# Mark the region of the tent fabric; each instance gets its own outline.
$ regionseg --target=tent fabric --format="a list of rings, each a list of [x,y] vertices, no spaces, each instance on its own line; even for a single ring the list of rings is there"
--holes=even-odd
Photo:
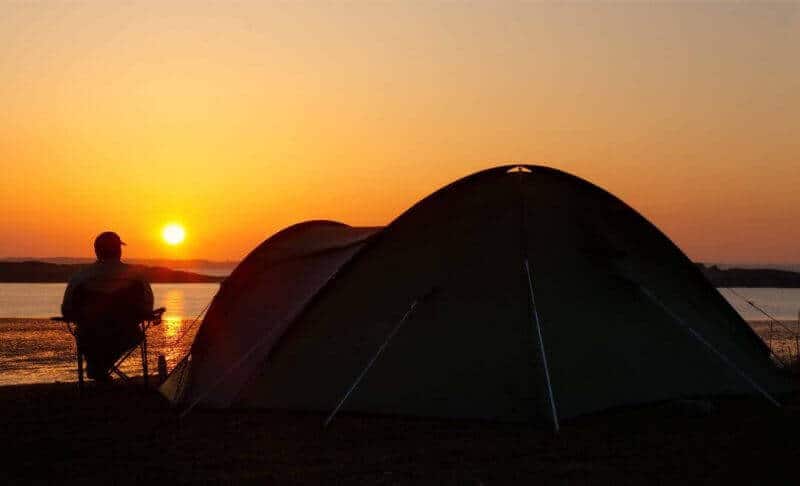
[[[228,406],[243,383],[289,324],[317,292],[378,228],[355,228],[333,221],[310,221],[292,226],[272,236],[248,255],[224,282],[214,298],[193,342],[189,356],[176,369],[162,387],[161,392],[173,400],[193,400],[202,393],[205,405]]]
[[[773,365],[768,348],[672,242],[629,206],[596,186],[558,170],[538,166],[504,167],[486,170],[452,183],[421,201],[381,231],[338,226],[298,238],[299,260],[273,266],[262,262],[294,255],[291,228],[268,240],[238,267],[218,294],[192,348],[188,386],[169,395],[176,403],[271,408],[331,412],[341,403],[341,411],[545,422],[612,407],[687,397],[738,394],[776,394],[790,390],[788,379]],[[227,371],[254,340],[265,343],[234,372]],[[344,248],[336,243],[343,234],[349,243]]]

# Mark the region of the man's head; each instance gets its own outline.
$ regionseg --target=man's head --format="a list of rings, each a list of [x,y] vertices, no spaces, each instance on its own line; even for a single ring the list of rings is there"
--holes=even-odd
[[[94,248],[97,259],[101,261],[108,260],[120,260],[121,256],[121,246],[125,244],[116,233],[108,231],[109,232],[104,232],[97,236],[94,242]]]

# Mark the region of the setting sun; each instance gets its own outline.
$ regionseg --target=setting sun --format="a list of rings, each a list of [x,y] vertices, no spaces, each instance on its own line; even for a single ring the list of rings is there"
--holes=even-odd
[[[162,232],[162,236],[165,242],[170,245],[179,245],[184,241],[185,237],[185,229],[181,225],[175,224],[169,224],[164,227]]]

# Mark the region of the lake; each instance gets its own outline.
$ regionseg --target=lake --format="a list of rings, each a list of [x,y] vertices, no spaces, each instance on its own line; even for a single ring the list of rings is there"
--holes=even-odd
[[[76,380],[73,337],[65,331],[65,324],[49,322],[48,317],[59,315],[65,284],[16,284],[0,283],[0,385]],[[149,331],[148,340],[151,352],[151,369],[155,370],[157,353],[164,353],[170,370],[187,353],[199,323],[192,325],[195,319],[211,300],[219,288],[219,283],[206,284],[153,284],[155,307],[167,307],[163,324]],[[734,293],[738,293],[761,307],[777,319],[787,322],[791,329],[798,329],[797,319],[800,306],[800,289],[756,288],[720,289],[722,294],[765,340],[769,339],[770,327],[762,323],[766,318]],[[776,349],[786,352],[794,349],[795,341],[775,328],[772,335]],[[131,358],[122,369],[134,373],[141,369],[139,361]]]
[[[60,315],[60,307],[66,285],[62,283],[38,283],[34,284],[20,283],[0,283],[0,318],[47,318]],[[177,320],[194,318],[210,301],[219,288],[219,283],[186,283],[184,284],[152,284],[154,296],[155,307],[166,307],[168,312],[164,315]]]

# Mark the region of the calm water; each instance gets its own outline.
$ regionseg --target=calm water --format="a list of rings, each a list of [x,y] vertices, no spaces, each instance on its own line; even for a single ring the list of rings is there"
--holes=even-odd
[[[74,341],[63,324],[50,322],[47,318],[58,315],[65,284],[0,284],[0,385],[75,380]],[[156,306],[168,308],[163,324],[148,331],[151,367],[154,371],[157,352],[166,355],[169,370],[184,356],[190,346],[198,325],[190,326],[195,318],[211,300],[220,284],[153,284]],[[797,318],[800,305],[800,289],[734,289],[781,321],[786,321],[791,329],[798,330]],[[721,293],[767,342],[771,340],[776,352],[783,354],[794,353],[795,343],[787,331],[762,323],[766,318],[728,289],[720,289]],[[142,369],[137,359],[130,359],[122,369],[134,373]]]
[[[47,318],[60,315],[60,305],[67,284],[24,284],[0,283],[0,318]],[[167,307],[166,316],[171,316],[174,320],[193,319],[213,297],[219,287],[219,283],[193,283],[189,284],[152,284],[155,301],[155,307]]]

